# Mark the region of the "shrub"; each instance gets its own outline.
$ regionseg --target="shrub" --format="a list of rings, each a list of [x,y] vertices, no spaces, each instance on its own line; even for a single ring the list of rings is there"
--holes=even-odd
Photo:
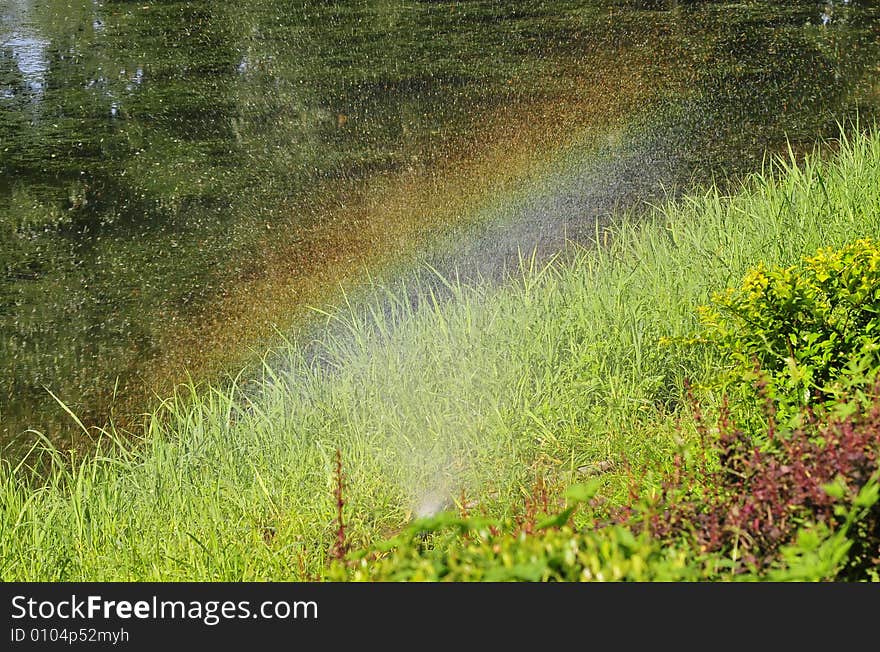
[[[873,240],[863,239],[840,249],[825,248],[796,266],[768,269],[762,265],[750,271],[740,287],[714,295],[711,306],[700,309],[705,339],[716,345],[733,363],[734,379],[753,379],[756,366],[767,375],[770,392],[783,403],[806,404],[835,393],[835,385],[863,375],[866,370],[877,365],[880,336],[880,249]]]
[[[846,418],[836,416],[837,410],[823,410],[820,417],[810,410],[803,416],[801,426],[791,431],[776,432],[771,415],[769,431],[759,436],[732,422],[725,405],[713,435],[701,422],[702,417],[695,411],[703,441],[697,454],[677,457],[675,473],[665,481],[652,500],[637,501],[638,507],[619,510],[617,521],[642,524],[642,529],[663,541],[685,542],[700,552],[718,553],[733,574],[748,572],[763,574],[809,549],[815,552],[824,541],[837,547],[838,566],[826,566],[825,571],[835,578],[863,579],[880,567],[880,505],[877,500],[878,460],[880,453],[880,401],[866,409],[860,400],[852,405]]]
[[[626,526],[612,526],[598,530],[576,531],[567,525],[540,527],[531,535],[524,530],[513,531],[481,519],[460,518],[452,514],[443,514],[437,517],[418,521],[396,538],[348,563],[335,562],[328,572],[328,579],[346,581],[666,581],[698,579],[699,574],[683,552],[663,545],[645,534],[635,534]]]

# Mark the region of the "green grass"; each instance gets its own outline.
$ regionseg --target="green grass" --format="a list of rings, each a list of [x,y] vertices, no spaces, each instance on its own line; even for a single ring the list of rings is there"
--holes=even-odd
[[[880,135],[844,139],[837,154],[779,166],[750,178],[732,197],[713,189],[667,204],[638,219],[625,217],[596,235],[604,247],[572,250],[545,266],[525,260],[520,279],[501,287],[449,284],[450,296],[441,300],[427,293],[414,310],[397,290],[386,290],[390,312],[345,305],[326,317],[334,325],[318,344],[327,365],[309,365],[296,342],[269,358],[259,385],[183,389],[147,421],[141,442],[123,444],[115,433],[102,433],[97,453],[84,458],[60,451],[35,450],[31,457],[54,455],[58,462],[39,481],[22,466],[0,465],[0,580],[294,580],[321,574],[335,536],[334,455],[341,448],[346,478],[346,515],[351,544],[361,547],[397,531],[414,517],[463,494],[494,516],[507,515],[539,475],[560,486],[577,479],[577,468],[608,461],[616,466],[605,475],[605,495],[625,499],[621,460],[663,462],[671,455],[684,378],[707,379],[718,373],[718,360],[702,348],[658,344],[660,338],[686,336],[696,328],[695,310],[713,291],[736,284],[754,264],[788,265],[824,246],[836,246],[880,231]]]

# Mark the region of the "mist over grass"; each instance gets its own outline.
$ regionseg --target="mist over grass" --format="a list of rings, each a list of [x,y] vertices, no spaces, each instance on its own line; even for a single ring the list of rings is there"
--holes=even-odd
[[[295,342],[267,357],[258,385],[182,389],[147,420],[142,440],[133,444],[111,431],[101,433],[95,454],[84,457],[38,445],[23,465],[0,464],[0,580],[291,580],[320,575],[335,535],[334,463],[336,449],[341,449],[345,475],[346,516],[352,545],[365,545],[396,531],[415,516],[453,505],[461,494],[493,515],[505,514],[539,474],[561,484],[573,481],[585,465],[609,467],[603,492],[614,500],[626,500],[617,464],[667,460],[674,448],[675,419],[682,414],[683,379],[707,379],[718,373],[720,362],[706,349],[659,344],[661,338],[688,336],[696,326],[695,310],[714,291],[735,284],[755,264],[789,265],[818,249],[877,234],[880,223],[880,135],[843,137],[835,154],[769,165],[730,197],[712,188],[595,229],[598,247],[570,247],[548,263],[523,255],[522,272],[507,284],[446,281],[443,300],[427,284],[418,302],[391,285],[373,309],[352,301],[325,315],[329,325],[316,342]],[[57,458],[49,474],[37,478],[27,470],[40,456]]]

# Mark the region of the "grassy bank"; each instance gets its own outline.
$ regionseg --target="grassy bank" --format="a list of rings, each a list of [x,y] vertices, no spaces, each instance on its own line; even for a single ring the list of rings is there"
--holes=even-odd
[[[34,451],[31,457],[54,455],[59,460],[46,480],[30,477],[26,466],[0,469],[0,580],[290,580],[321,575],[336,535],[335,454],[340,449],[346,477],[345,497],[349,544],[362,547],[396,532],[415,516],[434,513],[460,499],[491,516],[507,515],[540,477],[561,487],[599,469],[606,497],[626,501],[623,464],[671,464],[686,378],[707,381],[719,373],[721,362],[709,348],[657,343],[690,335],[696,327],[696,310],[713,292],[736,284],[756,264],[789,265],[825,246],[838,246],[880,232],[880,135],[843,141],[836,154],[780,166],[751,178],[731,197],[711,189],[596,232],[600,248],[572,251],[549,265],[524,264],[522,276],[505,286],[451,286],[443,300],[426,293],[413,309],[404,292],[388,289],[383,311],[342,305],[318,346],[323,364],[315,364],[295,342],[268,363],[260,386],[183,390],[148,420],[141,443],[116,446],[112,432],[102,434],[98,454],[83,460],[61,452]]]

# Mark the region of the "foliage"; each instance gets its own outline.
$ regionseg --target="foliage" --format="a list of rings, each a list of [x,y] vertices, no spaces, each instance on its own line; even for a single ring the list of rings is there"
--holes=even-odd
[[[664,541],[686,541],[698,550],[723,556],[731,573],[764,573],[784,559],[789,561],[808,550],[815,560],[835,561],[825,567],[828,576],[862,580],[880,564],[880,505],[877,501],[880,448],[880,401],[867,409],[860,400],[853,403],[844,419],[836,415],[838,411],[808,412],[801,421],[803,425],[791,431],[776,431],[772,415],[768,418],[770,425],[766,433],[749,432],[733,422],[724,405],[716,429],[711,434],[696,409],[697,426],[703,438],[697,450],[676,458],[675,471],[651,499],[618,511],[624,522],[640,522],[643,528]],[[826,532],[828,536],[817,538],[819,532]]]
[[[381,545],[370,554],[362,554],[348,563],[336,562],[328,570],[328,579],[352,581],[670,581],[699,579],[698,569],[691,565],[683,552],[664,545],[644,534],[636,535],[626,526],[612,526],[598,530],[577,531],[567,524],[572,506],[562,512],[562,525],[552,517],[532,534],[513,523],[499,524],[479,518],[464,518],[448,513],[415,522],[394,539]],[[584,488],[576,485],[567,493],[574,504]]]
[[[880,345],[880,248],[875,241],[866,238],[837,249],[825,247],[795,266],[769,268],[761,263],[747,273],[740,287],[713,295],[713,305],[701,310],[706,339],[719,347],[735,365],[735,377],[752,380],[757,365],[769,380],[768,391],[785,402],[803,403],[835,393],[835,383],[861,378],[866,370],[877,364]]]

